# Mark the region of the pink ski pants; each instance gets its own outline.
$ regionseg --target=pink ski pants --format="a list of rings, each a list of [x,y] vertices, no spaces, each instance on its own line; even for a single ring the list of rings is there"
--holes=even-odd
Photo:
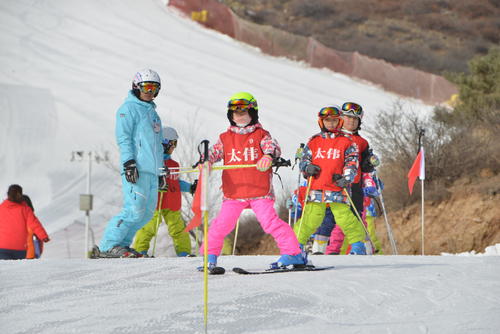
[[[285,222],[279,218],[274,208],[274,200],[268,199],[255,199],[246,201],[230,200],[224,200],[222,204],[221,209],[217,217],[213,219],[209,227],[208,236],[208,254],[220,255],[223,245],[224,238],[235,228],[238,219],[242,211],[247,208],[251,208],[254,212],[265,233],[271,234],[274,238],[281,253],[279,254],[296,255],[301,252],[298,241],[291,227]],[[204,244],[199,251],[203,254]]]

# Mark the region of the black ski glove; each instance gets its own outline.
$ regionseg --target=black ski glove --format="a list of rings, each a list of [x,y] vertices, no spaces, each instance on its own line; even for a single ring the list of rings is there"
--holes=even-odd
[[[126,180],[131,183],[136,183],[139,177],[139,173],[138,173],[136,161],[132,159],[124,163],[124,168]]]
[[[159,191],[168,191],[169,187],[167,181],[167,176],[162,175],[160,176],[159,177]]]
[[[305,168],[304,173],[307,178],[311,176],[315,176],[319,174],[321,170],[320,166],[312,164],[310,164]]]
[[[338,186],[342,188],[346,188],[351,182],[349,182],[346,178],[339,174],[334,174],[332,178],[333,182]]]
[[[196,191],[198,183],[198,179],[195,179],[193,183],[190,188],[190,191],[191,195],[194,195]]]

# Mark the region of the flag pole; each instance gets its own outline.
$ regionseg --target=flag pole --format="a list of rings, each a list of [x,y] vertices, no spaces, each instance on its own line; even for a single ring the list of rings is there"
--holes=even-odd
[[[425,153],[423,145],[423,138],[425,134],[425,129],[421,128],[419,135],[419,147],[422,155],[421,159],[419,177],[421,181],[421,243],[422,241],[421,249],[422,255],[425,255],[425,235],[424,233],[425,229],[424,206],[424,191],[425,169]]]

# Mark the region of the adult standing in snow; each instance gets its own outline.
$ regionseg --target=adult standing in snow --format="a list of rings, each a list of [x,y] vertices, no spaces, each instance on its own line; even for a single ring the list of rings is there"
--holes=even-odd
[[[170,174],[164,187],[158,192],[158,205],[152,219],[136,233],[134,244],[134,249],[144,255],[147,255],[151,240],[157,233],[162,217],[165,221],[168,227],[169,234],[172,238],[177,256],[182,257],[190,256],[191,250],[191,242],[189,233],[184,231],[185,227],[185,223],[181,215],[181,192],[187,192],[194,194],[197,184],[197,180],[193,184],[179,179],[179,174]],[[163,132],[164,167],[171,168],[177,172],[180,164],[171,157],[177,145],[178,135],[176,130],[171,127],[164,127]]]
[[[311,235],[321,224],[325,215],[326,203],[330,203],[330,208],[335,218],[336,223],[342,227],[352,247],[352,253],[363,255],[367,253],[363,241],[365,237],[364,229],[349,208],[347,197],[344,193],[355,178],[358,167],[358,147],[351,139],[338,133],[342,123],[340,116],[340,108],[336,106],[329,106],[321,109],[318,115],[318,122],[321,132],[311,137],[306,146],[300,165],[300,169],[311,182],[310,191],[306,196],[306,202],[301,219],[294,225],[294,230],[300,243],[305,244]]]
[[[161,173],[163,166],[162,126],[160,118],[156,111],[156,106],[153,101],[157,96],[161,87],[161,81],[159,75],[149,68],[136,73],[133,79],[132,86],[125,101],[118,110],[116,116],[116,137],[120,152],[120,160],[123,167],[122,177],[123,203],[123,210],[109,221],[100,244],[99,257],[141,257],[140,253],[130,248],[134,235],[142,227],[152,218],[157,202],[157,194],[160,182],[166,182]]]
[[[9,187],[7,194],[8,198],[0,205],[0,259],[9,260],[22,259],[26,258],[28,234],[29,229],[40,239],[44,242],[49,242],[50,240],[45,230],[33,211],[24,200],[21,186],[14,184]]]
[[[272,173],[271,168],[273,159],[280,156],[281,150],[278,144],[258,121],[258,105],[254,96],[246,92],[240,92],[233,95],[229,100],[228,104],[227,115],[230,125],[226,132],[221,134],[217,143],[211,147],[209,158],[209,162],[214,163],[223,159],[225,165],[257,164],[256,168],[224,169],[222,176],[223,202],[218,216],[211,222],[208,233],[208,263],[209,269],[217,266],[217,258],[221,252],[224,238],[233,230],[242,211],[247,208],[251,208],[254,212],[264,231],[273,236],[280,251],[281,257],[270,266],[277,267],[292,265],[304,265],[306,260],[301,253],[298,241],[289,225],[279,218],[274,208],[274,192],[272,186]]]

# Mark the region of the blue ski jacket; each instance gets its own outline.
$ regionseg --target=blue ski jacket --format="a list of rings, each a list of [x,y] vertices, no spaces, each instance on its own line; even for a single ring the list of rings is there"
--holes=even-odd
[[[115,133],[120,152],[120,160],[122,165],[133,158],[136,162],[139,173],[144,172],[156,175],[160,175],[160,169],[163,168],[163,149],[162,142],[163,138],[161,121],[156,111],[156,106],[154,102],[148,102],[142,101],[135,96],[132,91],[129,91],[128,97],[118,110],[116,116],[116,129]]]

